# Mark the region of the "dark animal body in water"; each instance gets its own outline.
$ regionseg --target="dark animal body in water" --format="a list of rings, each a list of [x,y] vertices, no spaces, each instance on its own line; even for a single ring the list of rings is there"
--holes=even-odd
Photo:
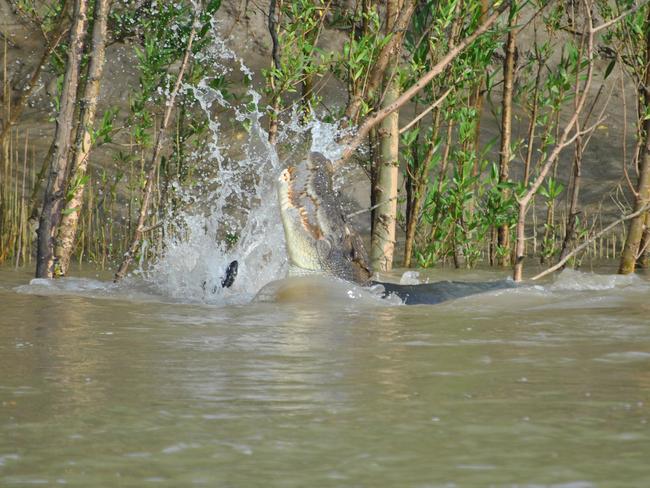
[[[449,300],[485,292],[515,287],[514,282],[507,280],[498,280],[500,281],[478,282],[440,281],[432,283],[427,283],[412,285],[407,285],[384,282],[371,282],[374,284],[380,284],[384,286],[385,292],[384,296],[391,294],[397,295],[406,304],[412,305],[421,304],[435,304]]]
[[[431,304],[488,291],[515,287],[514,283],[507,280],[488,282],[456,282],[444,281],[414,285],[406,285],[372,281],[369,260],[361,238],[355,230],[347,223],[339,201],[333,189],[332,181],[333,167],[330,161],[321,154],[313,152],[308,158],[297,165],[284,170],[279,178],[278,195],[289,257],[293,266],[304,270],[328,274],[363,285],[382,284],[385,290],[385,296],[392,294],[399,296],[405,304]]]

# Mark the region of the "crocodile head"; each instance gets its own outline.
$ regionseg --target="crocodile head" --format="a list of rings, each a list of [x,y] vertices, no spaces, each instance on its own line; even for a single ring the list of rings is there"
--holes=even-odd
[[[306,160],[284,170],[279,177],[278,193],[289,258],[292,265],[309,271],[322,272],[353,282],[364,284],[370,279],[371,273],[366,252],[361,238],[346,221],[339,201],[333,189],[332,180],[333,167],[330,161],[321,154],[312,152]]]

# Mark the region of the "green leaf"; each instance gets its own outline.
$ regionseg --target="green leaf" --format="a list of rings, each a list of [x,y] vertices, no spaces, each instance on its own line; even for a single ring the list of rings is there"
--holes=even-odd
[[[207,5],[205,9],[206,13],[210,13],[211,14],[215,12],[220,8],[221,4],[221,0],[210,0]]]

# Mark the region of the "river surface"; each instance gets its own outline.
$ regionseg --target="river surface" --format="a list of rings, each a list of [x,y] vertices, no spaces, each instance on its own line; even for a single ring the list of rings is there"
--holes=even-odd
[[[164,487],[556,487],[650,487],[650,281],[644,276],[620,277],[568,271],[539,285],[488,293],[431,306],[399,306],[340,284],[292,280],[251,303],[223,305],[175,300],[132,282],[118,287],[96,277],[30,284],[31,271],[0,269],[0,486]],[[495,272],[441,273],[459,279],[494,279]]]

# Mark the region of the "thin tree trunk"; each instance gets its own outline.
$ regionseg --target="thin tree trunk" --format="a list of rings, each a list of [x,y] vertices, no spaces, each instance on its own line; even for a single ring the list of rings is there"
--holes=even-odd
[[[55,249],[55,258],[58,262],[57,274],[63,277],[67,274],[76,234],[84,193],[85,185],[83,181],[87,172],[88,161],[92,145],[92,140],[91,136],[94,125],[102,74],[105,62],[105,48],[107,33],[107,21],[111,0],[95,0],[94,13],[94,21],[92,39],[92,55],[88,70],[88,75],[76,138],[74,157],[72,162],[70,182],[75,186],[71,188],[72,194],[66,205],[61,222]]]
[[[39,219],[39,203],[38,195],[41,189],[41,187],[46,178],[48,169],[50,164],[56,147],[54,138],[46,155],[42,161],[41,167],[34,181],[29,201],[28,207],[30,210],[28,221],[34,222],[34,226],[37,226]]]
[[[469,106],[474,108],[476,112],[476,117],[474,131],[474,137],[471,143],[471,150],[474,155],[474,164],[472,170],[472,175],[476,180],[473,191],[477,194],[480,185],[478,175],[479,177],[481,163],[480,146],[481,122],[481,116],[483,111],[485,84],[485,76],[481,75],[477,79],[475,86],[470,89]],[[485,22],[489,8],[487,0],[480,0],[481,6],[480,24]],[[467,210],[469,214],[473,214],[475,209],[476,202],[475,198],[471,198],[467,203]]]
[[[1,160],[0,171],[0,263],[4,260],[5,251],[4,244],[5,227],[8,222],[8,208],[7,210],[9,195],[9,141],[4,135],[0,141],[0,156]],[[11,117],[10,86],[8,76],[8,48],[7,37],[4,38],[3,67],[3,78],[2,95],[4,103],[3,106],[3,119],[8,121]],[[4,124],[8,127],[10,125]]]
[[[451,118],[447,123],[447,128],[445,136],[445,145],[441,159],[435,196],[436,200],[435,203],[436,213],[439,214],[440,210],[441,195],[445,179],[446,179],[447,175],[449,159],[452,143],[454,123]],[[435,219],[429,232],[430,240],[433,240],[438,229]]]
[[[278,26],[280,19],[280,12],[276,13],[276,8],[279,12],[282,7],[282,0],[271,0],[269,7],[268,20],[268,27],[272,40],[272,67],[276,69],[281,69],[280,52],[280,47],[278,37]],[[280,109],[280,93],[275,93],[275,78],[271,74],[270,79],[270,84],[273,94],[271,105],[269,112],[269,122],[268,139],[271,144],[275,145],[277,140],[278,126],[278,116]]]
[[[374,232],[375,213],[377,208],[377,203],[376,199],[377,195],[373,190],[377,185],[377,166],[374,162],[379,160],[378,151],[378,130],[376,128],[371,130],[368,136],[369,158],[369,165],[368,172],[370,180],[370,204],[371,208],[370,225],[370,235],[372,236]]]
[[[420,190],[421,192],[419,181],[412,175],[408,177],[407,186],[407,198],[406,225],[405,239],[404,260],[403,267],[410,267],[415,237],[415,233],[421,206]]]
[[[505,51],[506,53],[503,68],[504,83],[502,107],[502,117],[501,124],[502,132],[500,152],[499,183],[506,183],[509,179],[509,165],[511,157],[512,115],[512,104],[515,68],[516,42],[516,32],[515,28],[517,21],[516,6],[513,2],[510,9],[509,28]],[[510,264],[510,252],[503,252],[503,249],[510,249],[510,229],[508,224],[504,224],[498,227],[498,246],[502,249],[501,256],[499,261],[500,265],[505,267]],[[504,188],[502,191],[502,198],[505,202],[510,196],[510,191]]]
[[[641,243],[644,232],[645,215],[642,214],[629,221],[627,236],[625,243],[619,266],[619,274],[628,274],[634,272],[637,260],[641,250]],[[645,143],[643,159],[640,161],[641,165],[637,189],[637,194],[635,206],[635,210],[642,208],[650,201],[650,120],[646,120],[644,124],[646,132],[645,135]]]
[[[642,269],[648,269],[650,266],[650,212],[646,212],[645,226],[645,230],[640,244],[640,255],[637,261],[637,266]]]
[[[583,147],[582,144],[582,139],[579,135],[576,140],[575,153],[573,164],[573,179],[571,191],[571,198],[569,212],[567,218],[565,234],[559,258],[561,262],[569,254],[572,241],[575,239],[577,220],[579,213],[578,208],[579,194],[581,182],[581,171]]]
[[[54,235],[59,222],[64,201],[65,185],[70,144],[73,127],[73,119],[79,80],[79,73],[87,21],[88,0],[76,0],[75,4],[73,24],[70,35],[69,53],[61,98],[60,111],[57,120],[55,134],[55,148],[44,197],[43,209],[39,220],[36,277],[43,278],[51,278],[54,273]]]
[[[399,113],[395,111],[383,120],[379,131],[380,145],[379,159],[377,163],[377,177],[376,186],[372,188],[378,206],[374,213],[370,258],[372,267],[376,270],[388,271],[392,268],[396,238],[397,192],[399,161]],[[391,105],[399,96],[399,85],[397,77],[393,75],[397,67],[396,55],[387,66],[384,78],[387,87],[382,106]],[[387,4],[386,21],[386,30],[389,34],[395,26],[400,6],[399,0],[389,0]]]
[[[587,37],[587,73],[582,92],[578,98],[575,111],[566,125],[553,149],[542,164],[539,172],[533,183],[528,190],[518,201],[518,218],[516,230],[515,259],[513,271],[513,281],[518,282],[523,279],[523,263],[525,256],[525,218],[530,202],[539,189],[562,150],[568,146],[580,133],[569,138],[570,132],[574,131],[580,115],[585,104],[593,76],[593,64],[594,38],[595,32],[591,15],[590,9],[586,9],[587,24],[584,29]]]
[[[645,229],[646,216],[642,214],[629,221],[627,236],[621,257],[619,268],[619,274],[628,274],[634,272],[637,260],[643,251],[641,244]],[[647,205],[650,200],[650,118],[643,121],[644,142],[642,155],[639,159],[639,176],[636,194],[635,211]],[[640,87],[643,92],[643,97],[645,108],[641,113],[645,113],[650,106],[650,10],[649,8],[646,23],[646,51],[645,56],[646,64],[644,86]]]
[[[117,282],[124,278],[133,259],[140,245],[141,240],[145,230],[145,225],[157,170],[160,163],[162,142],[171,117],[171,113],[175,104],[175,99],[179,90],[185,71],[187,67],[195,33],[194,25],[190,32],[188,42],[174,88],[167,103],[167,107],[164,115],[162,124],[158,131],[153,150],[151,165],[147,176],[136,229],[132,240],[121,264],[114,277],[114,282]]]
[[[429,174],[436,149],[441,113],[440,109],[436,109],[434,117],[431,139],[430,140],[430,145],[421,167],[415,177],[412,192],[414,193],[411,198],[410,210],[408,213],[405,239],[404,262],[405,267],[411,267],[412,257],[416,231],[419,220],[419,216],[425,196]]]
[[[535,132],[537,121],[537,117],[539,101],[539,84],[540,86],[542,68],[543,64],[539,62],[538,66],[533,93],[533,102],[527,135],[527,142],[528,140],[526,156],[524,163],[523,186],[527,188],[530,178],[530,171],[533,153],[535,136]]]
[[[555,200],[551,198],[546,203],[547,210],[546,221],[544,227],[544,232],[541,249],[540,264],[546,264],[547,253],[549,253],[549,258],[552,254],[555,246],[556,234],[554,225],[555,219]],[[551,238],[553,239],[551,244]]]
[[[310,117],[311,113],[311,103],[313,98],[314,80],[313,74],[303,72],[304,79],[302,85],[301,101],[302,119],[304,121],[308,121]]]

